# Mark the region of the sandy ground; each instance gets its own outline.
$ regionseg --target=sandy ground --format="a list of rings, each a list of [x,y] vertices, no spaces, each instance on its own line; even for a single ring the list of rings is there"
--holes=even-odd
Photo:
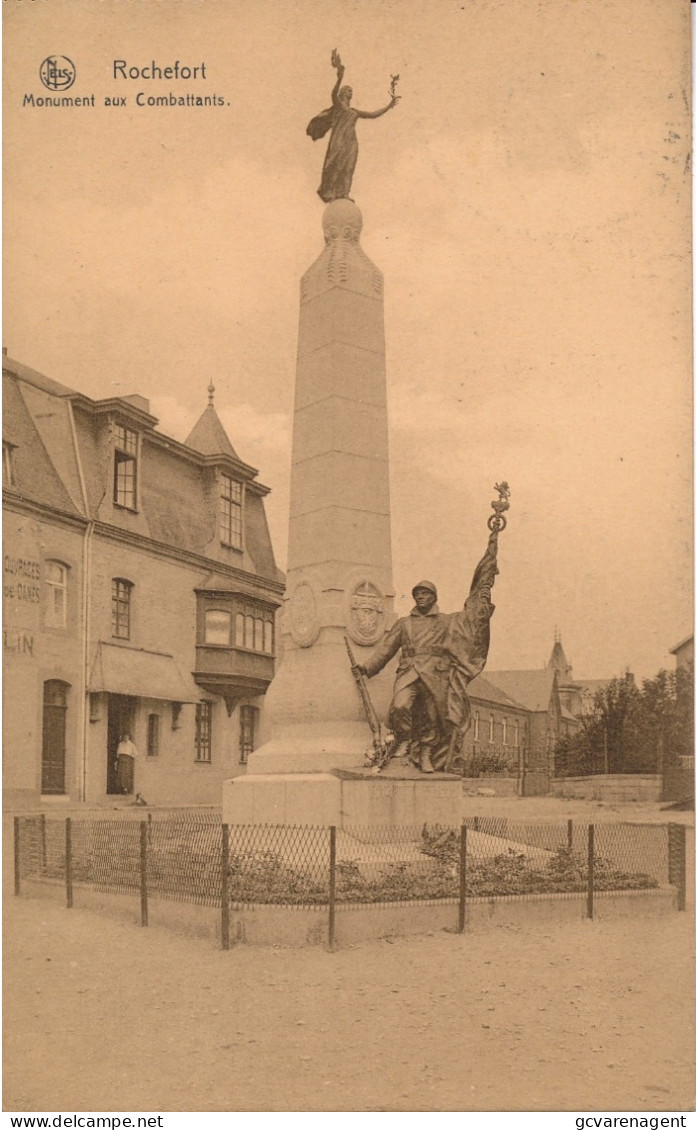
[[[5,898],[5,1111],[262,1111],[689,1110],[694,1104],[693,905],[684,913],[643,920],[578,922],[523,928],[502,928],[466,937],[445,932],[358,945],[337,950],[238,947],[223,953],[210,941],[179,936],[155,925],[146,929],[83,909],[69,910],[41,898]],[[472,813],[503,816],[651,821],[671,819],[693,825],[693,813],[663,813],[658,805],[596,806],[577,801],[471,798]]]

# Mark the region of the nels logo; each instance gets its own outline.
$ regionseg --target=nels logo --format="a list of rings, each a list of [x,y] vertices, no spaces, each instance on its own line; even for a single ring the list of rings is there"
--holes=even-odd
[[[42,83],[49,91],[65,91],[72,86],[76,78],[76,69],[74,64],[67,56],[55,55],[44,59],[39,69],[39,75]]]

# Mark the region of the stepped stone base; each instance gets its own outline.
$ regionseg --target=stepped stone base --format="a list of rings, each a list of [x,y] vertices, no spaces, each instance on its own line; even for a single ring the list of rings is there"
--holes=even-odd
[[[223,783],[222,819],[225,824],[334,825],[338,827],[436,824],[459,826],[462,814],[462,778],[441,774],[424,775],[406,770],[402,776],[390,765],[390,775],[383,776],[360,770],[336,770],[318,773],[258,774],[230,779]]]

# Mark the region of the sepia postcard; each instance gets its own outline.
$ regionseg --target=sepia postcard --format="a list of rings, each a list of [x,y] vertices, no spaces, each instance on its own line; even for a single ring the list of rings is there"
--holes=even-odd
[[[511,1125],[526,1114],[545,1126],[689,1126],[694,1111],[694,886],[691,10],[682,0],[4,0],[3,634],[4,1094],[5,1125],[168,1127],[263,1112],[465,1115],[472,1126]]]

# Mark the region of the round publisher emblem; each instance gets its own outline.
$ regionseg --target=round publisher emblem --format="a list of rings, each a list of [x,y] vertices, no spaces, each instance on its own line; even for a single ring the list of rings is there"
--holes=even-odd
[[[76,68],[72,61],[63,55],[50,56],[43,61],[39,70],[39,76],[44,86],[51,91],[63,91],[69,89],[75,81],[76,75]]]

